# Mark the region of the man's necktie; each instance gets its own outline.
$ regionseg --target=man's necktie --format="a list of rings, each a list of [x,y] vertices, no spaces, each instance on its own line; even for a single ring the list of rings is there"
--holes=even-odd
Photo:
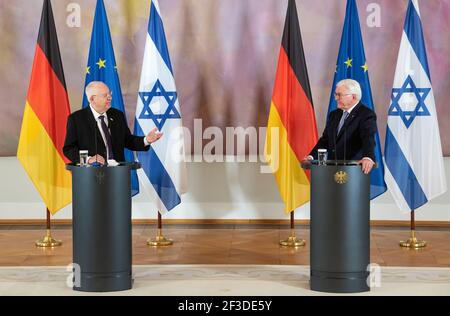
[[[108,155],[107,159],[114,159],[114,157],[112,147],[112,142],[110,133],[108,128],[105,122],[105,117],[104,115],[100,115],[99,117],[101,121],[101,127],[104,134],[106,140],[107,150],[107,155]]]
[[[349,112],[345,111],[344,111],[338,126],[337,135],[339,135],[339,131],[340,132],[342,128],[345,123],[345,121],[347,118],[349,114]]]

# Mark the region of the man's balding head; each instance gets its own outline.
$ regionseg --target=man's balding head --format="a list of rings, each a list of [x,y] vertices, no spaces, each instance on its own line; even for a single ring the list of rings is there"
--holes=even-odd
[[[99,113],[101,114],[107,111],[111,104],[112,99],[112,95],[108,86],[104,83],[100,81],[92,81],[86,86],[85,91],[88,101],[93,108]]]

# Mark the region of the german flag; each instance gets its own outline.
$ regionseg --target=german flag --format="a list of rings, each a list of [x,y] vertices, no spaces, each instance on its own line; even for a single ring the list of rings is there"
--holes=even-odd
[[[274,173],[281,196],[285,204],[285,212],[289,213],[310,200],[310,174],[301,168],[300,163],[315,145],[318,139],[316,122],[309,82],[295,0],[289,0],[281,47],[279,57],[267,129],[265,154],[268,163]]]
[[[67,117],[70,113],[70,109],[54,20],[50,0],[44,0],[43,8],[30,82],[23,118],[18,148],[17,156],[41,196],[49,211],[54,214],[60,209],[71,203],[71,174],[65,170],[65,165],[68,161],[63,154],[62,150],[65,138]]]

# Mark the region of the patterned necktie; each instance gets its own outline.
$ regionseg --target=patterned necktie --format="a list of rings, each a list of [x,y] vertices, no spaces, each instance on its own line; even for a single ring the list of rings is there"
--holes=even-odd
[[[337,135],[339,135],[339,133],[343,126],[349,114],[349,112],[345,111],[344,112],[342,116],[338,126]]]
[[[112,142],[110,133],[108,128],[105,122],[105,117],[104,115],[100,115],[99,117],[101,121],[101,127],[104,134],[106,140],[107,150],[107,155],[108,155],[107,159],[114,159],[114,157],[112,147]]]

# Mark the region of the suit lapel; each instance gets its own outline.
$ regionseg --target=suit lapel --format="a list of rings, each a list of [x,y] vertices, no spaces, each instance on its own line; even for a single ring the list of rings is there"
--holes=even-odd
[[[334,118],[333,119],[331,123],[332,131],[333,132],[333,136],[337,142],[337,140],[339,135],[337,135],[337,131],[339,124],[340,121],[342,117],[343,113],[342,111],[337,111]]]
[[[89,134],[92,135],[97,138],[97,148],[99,152],[100,150],[98,149],[106,149],[103,139],[100,132],[98,128],[97,122],[96,122],[93,114],[89,106],[84,109],[85,113],[86,121],[88,122],[89,128]]]
[[[346,119],[344,124],[341,130],[337,136],[337,140],[338,139],[342,136],[343,133],[348,127],[357,115],[361,107],[361,103],[358,103],[355,107],[351,112],[348,118]],[[336,129],[335,129],[337,132],[337,127],[341,118],[343,114],[343,110],[341,114],[339,117],[338,123],[336,125]]]
[[[92,133],[97,129],[96,122],[91,110],[89,107],[89,106],[84,109],[84,113],[90,129]]]
[[[341,110],[340,113],[336,114],[334,119],[332,123],[332,128],[333,132],[336,136],[337,138],[337,131],[339,123],[343,114],[343,113]]]
[[[110,131],[112,142],[113,148],[114,146],[114,141],[112,140],[116,139],[116,130],[117,126],[116,117],[114,116],[114,112],[113,112],[109,110],[107,111],[108,121],[108,127]]]

